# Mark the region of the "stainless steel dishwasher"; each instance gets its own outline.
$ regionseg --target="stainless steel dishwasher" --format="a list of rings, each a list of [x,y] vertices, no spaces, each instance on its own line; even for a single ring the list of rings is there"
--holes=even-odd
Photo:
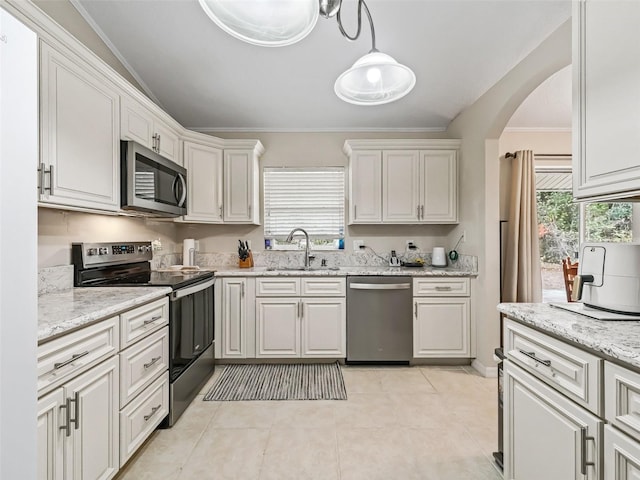
[[[412,340],[413,321],[412,312],[412,278],[407,276],[353,276],[347,278],[347,362],[352,363],[364,362],[379,363],[407,363],[411,360],[413,347]]]

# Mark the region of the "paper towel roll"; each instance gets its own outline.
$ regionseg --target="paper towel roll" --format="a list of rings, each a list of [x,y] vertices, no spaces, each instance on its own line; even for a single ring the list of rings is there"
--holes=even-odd
[[[195,239],[184,239],[183,244],[183,265],[187,266],[191,266],[195,265]]]

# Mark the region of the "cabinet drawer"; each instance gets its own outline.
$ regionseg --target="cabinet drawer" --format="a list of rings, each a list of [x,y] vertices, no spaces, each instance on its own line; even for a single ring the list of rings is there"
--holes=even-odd
[[[121,323],[121,350],[162,327],[168,324],[169,308],[169,302],[167,296],[148,304],[141,306],[120,315]]]
[[[139,447],[167,415],[169,411],[169,375],[167,371],[146,389],[125,408],[120,411],[120,466],[122,467]]]
[[[168,369],[168,326],[160,330],[125,350],[120,353],[120,407],[122,408],[148,385],[162,372]]]
[[[304,296],[339,296],[337,297],[345,296],[346,292],[346,282],[345,278],[301,278],[301,295]]]
[[[555,388],[592,412],[601,416],[603,407],[600,393],[602,384],[602,364],[603,360],[590,353],[527,327],[507,319],[504,325],[504,347],[507,357],[548,384]]]
[[[119,326],[118,317],[116,316],[54,340],[38,346],[37,361],[38,385],[38,394],[42,395],[103,360],[117,353],[118,349],[118,332]]]
[[[470,296],[470,282],[468,278],[436,278],[429,277],[425,278],[413,278],[413,296],[436,296],[440,297],[447,296]]]
[[[300,296],[300,277],[281,277],[279,278],[256,278],[256,296]]]
[[[604,376],[605,390],[605,419],[610,422],[638,440],[640,440],[640,374],[637,373],[605,360]]]

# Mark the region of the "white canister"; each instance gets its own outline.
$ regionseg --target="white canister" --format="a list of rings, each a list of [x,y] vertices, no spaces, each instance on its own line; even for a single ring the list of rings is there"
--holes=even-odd
[[[184,239],[183,244],[183,260],[182,264],[186,266],[195,266],[195,239]]]
[[[432,251],[432,259],[431,264],[435,267],[447,267],[447,262],[445,253],[445,249],[442,247],[434,247]]]

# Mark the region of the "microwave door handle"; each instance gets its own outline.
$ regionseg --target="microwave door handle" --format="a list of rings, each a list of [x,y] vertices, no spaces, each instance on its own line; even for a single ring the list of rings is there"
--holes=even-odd
[[[186,200],[187,192],[187,188],[186,181],[183,175],[178,173],[174,181],[174,194],[178,203],[177,204],[178,207],[183,207]],[[176,192],[176,188],[178,180],[180,181],[182,187],[181,192],[180,199]]]

